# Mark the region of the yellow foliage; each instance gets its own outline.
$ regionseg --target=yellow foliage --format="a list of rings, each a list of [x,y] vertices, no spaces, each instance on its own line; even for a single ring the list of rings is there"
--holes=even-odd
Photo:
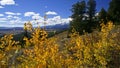
[[[18,42],[15,42],[13,39],[12,41],[13,37],[12,35],[6,35],[2,38],[0,40],[0,65],[4,65],[17,66],[17,68],[105,68],[114,67],[119,68],[120,66],[120,59],[119,61],[120,55],[120,45],[119,41],[120,41],[119,37],[120,32],[116,32],[115,30],[115,26],[111,23],[113,22],[108,22],[108,24],[104,25],[105,24],[101,24],[101,31],[99,32],[89,34],[85,33],[87,34],[81,36],[76,32],[73,29],[73,34],[69,35],[72,37],[67,40],[65,40],[65,43],[63,43],[59,44],[59,43],[57,40],[62,40],[58,38],[57,39],[56,41],[56,38],[47,38],[47,32],[42,29],[38,28],[36,28],[34,29],[30,39],[26,38],[26,37],[24,38],[25,42],[24,46],[26,47],[24,48],[19,48],[18,46]],[[15,56],[15,55],[20,53],[21,50],[22,52],[23,53],[16,57],[16,63],[18,63],[19,64],[14,65],[12,60],[11,64],[9,64],[9,60],[10,58]],[[14,51],[12,54],[8,55],[7,54],[13,51],[14,49]]]

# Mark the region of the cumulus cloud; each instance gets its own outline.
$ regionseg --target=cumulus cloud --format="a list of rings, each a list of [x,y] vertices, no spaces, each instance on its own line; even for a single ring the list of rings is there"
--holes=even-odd
[[[8,24],[8,28],[10,26],[11,28],[12,25],[17,26],[23,27],[24,24],[27,20],[28,22],[27,17],[30,17],[28,18],[32,20],[30,20],[34,27],[35,26],[39,26],[37,25],[44,26],[44,18],[42,15],[41,17],[39,13],[31,12],[26,12],[22,15],[21,13],[7,12],[6,11],[4,16],[4,14],[0,14],[1,17],[4,17],[2,18],[0,18],[0,22],[4,22],[7,26]],[[57,15],[50,17],[48,15],[47,21],[46,19],[47,24],[45,25],[49,26],[50,25],[63,24],[69,23],[72,19],[70,18],[62,18],[62,17],[58,15],[56,16]],[[0,25],[1,26],[3,23]],[[22,16],[24,17],[21,17]],[[23,19],[24,18],[26,19]]]
[[[23,26],[25,22],[24,20],[17,16],[11,16],[13,17],[8,19],[9,23],[6,24],[13,26],[11,27],[23,27]]]
[[[68,23],[73,19],[69,18],[61,18],[61,16],[56,16],[52,18],[49,18],[47,21],[48,25],[52,25],[59,24],[64,24]]]
[[[0,26],[4,27],[8,26],[6,27],[14,27],[12,26],[19,27],[23,27],[24,22],[25,23],[23,19],[19,16],[18,15],[20,14],[14,14],[16,15],[12,14],[13,15],[9,14],[8,15],[4,15],[1,19],[0,17]]]
[[[6,16],[7,19],[10,19],[14,17],[11,15]]]
[[[65,23],[71,23],[69,22],[73,20],[70,18],[66,18],[62,19],[62,21],[63,25]]]
[[[16,14],[15,13],[11,12],[5,12],[5,14],[12,15]]]
[[[13,16],[14,19],[21,19],[21,18],[17,16]]]
[[[44,14],[48,15],[57,15],[57,13],[53,11],[49,11]]]
[[[44,18],[42,16],[41,17],[39,13],[31,12],[25,12],[24,15],[26,17],[31,17],[32,20],[30,21],[34,24],[37,24],[44,21]]]
[[[0,18],[0,22],[6,22],[7,20],[7,18]]]
[[[24,15],[25,17],[29,17],[37,14],[34,12],[25,12]]]
[[[16,13],[16,15],[21,15],[21,13]]]
[[[0,20],[7,20],[7,18],[0,18]]]
[[[46,23],[47,26],[52,25],[60,24],[64,25],[62,24],[67,24],[73,19],[69,18],[63,18],[60,16],[53,16],[55,17],[47,18],[46,22],[47,24]],[[35,15],[37,16],[32,16],[33,21],[32,19],[31,21],[34,26],[41,25],[39,26],[44,26],[44,17],[37,15],[39,16]],[[34,20],[35,18],[36,20]],[[36,18],[37,18],[38,19],[36,19]]]
[[[4,14],[0,14],[0,18],[2,16],[4,16]]]
[[[23,19],[22,21],[21,17],[17,16],[14,16],[10,15],[6,17],[8,20],[10,25],[11,24],[15,24],[22,23]]]
[[[10,20],[10,24],[14,24],[21,23],[21,20],[17,19],[15,20]]]
[[[13,0],[1,0],[0,3],[0,5],[15,5],[15,1]]]
[[[42,17],[38,14],[34,15],[33,14],[32,19],[43,19],[43,17]]]
[[[44,22],[44,18],[38,14],[36,14],[32,16],[32,21],[30,21],[34,24],[42,24]]]
[[[43,26],[44,24],[44,17],[42,15],[41,17],[39,13],[31,12],[25,12],[24,15],[24,17],[31,17],[31,21],[34,26],[40,24],[38,25]],[[48,23],[45,25],[51,25],[60,24],[64,24],[68,23],[73,19],[69,18],[63,18],[60,16],[55,16],[51,17],[50,18],[48,17],[46,21]],[[48,15],[57,15],[57,13],[55,12],[49,11],[45,13]]]
[[[10,15],[21,15],[21,13],[17,13],[11,12],[5,12],[5,14]]]

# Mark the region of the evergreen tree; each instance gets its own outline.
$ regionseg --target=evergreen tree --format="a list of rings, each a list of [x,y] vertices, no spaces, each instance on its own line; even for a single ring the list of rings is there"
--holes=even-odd
[[[94,15],[95,17],[96,7],[96,1],[94,0],[89,0],[87,4],[88,5],[87,9],[88,9],[89,21],[91,23],[93,19]]]
[[[119,6],[120,4],[120,0],[111,0],[109,10],[108,8],[108,13],[110,17],[109,19],[113,21],[115,23],[116,22],[120,22],[120,18],[119,20],[120,16],[120,6]],[[119,24],[120,24],[120,23],[116,23]]]
[[[94,18],[95,18],[96,8],[96,1],[94,0],[89,0],[87,4],[87,12],[89,17],[87,18],[89,19],[88,22],[87,26],[88,24],[87,29],[88,31],[86,32],[92,32],[92,29],[96,27],[96,24]]]
[[[71,18],[73,19],[70,24],[70,30],[71,32],[73,28],[78,32],[82,32],[84,26],[81,24],[83,24],[82,20],[83,21],[82,19],[84,18],[84,15],[86,11],[86,2],[84,1],[80,1],[82,2],[78,2],[72,6],[72,10],[71,10],[73,14],[72,14]]]
[[[104,22],[105,25],[107,22],[107,13],[105,9],[103,7],[99,13],[99,18],[102,23]]]
[[[71,23],[70,24],[70,32],[74,27],[75,30],[81,34],[83,34],[83,31],[88,32],[88,33],[93,31],[91,30],[94,28],[96,28],[96,26],[98,23],[97,24],[95,19],[96,7],[96,1],[94,0],[89,0],[87,4],[87,6],[85,0],[80,1],[82,2],[78,2],[72,6],[72,13],[73,13],[71,17],[72,19]],[[86,17],[87,14],[88,17]]]

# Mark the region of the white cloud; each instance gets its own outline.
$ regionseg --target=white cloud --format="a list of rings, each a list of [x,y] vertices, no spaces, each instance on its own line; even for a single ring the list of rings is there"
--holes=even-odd
[[[5,27],[14,27],[12,26],[17,27],[23,27],[23,26],[25,22],[21,17],[22,16],[18,16],[22,14],[21,13],[17,13],[9,12],[5,12],[6,15],[2,14],[0,14],[1,18],[0,16],[0,26]]]
[[[12,18],[17,19],[22,19],[19,17],[15,16]]]
[[[26,12],[25,11],[24,16],[28,17],[32,16],[36,14],[35,12]]]
[[[11,15],[6,16],[7,19],[10,19],[14,17]]]
[[[38,19],[43,18],[38,14],[36,14],[32,16],[32,19]]]
[[[21,15],[21,13],[16,13],[16,15]]]
[[[0,18],[0,20],[7,20],[7,18]]]
[[[5,14],[3,18],[0,18],[0,26],[4,27],[8,26],[6,27],[14,27],[12,26],[17,27],[23,27],[24,22],[23,18],[22,20],[20,16],[17,16],[17,14],[15,15],[11,14],[13,15],[9,15],[5,16]],[[19,14],[18,13],[18,15],[19,15]]]
[[[17,19],[15,20],[10,20],[10,24],[14,24],[21,23],[21,20]]]
[[[12,27],[23,27],[23,26],[25,22],[25,21],[21,19],[21,18],[17,16],[13,16],[10,20],[9,18],[9,23],[6,23]]]
[[[32,16],[32,19],[34,20],[30,21],[34,24],[32,25],[38,25],[39,24],[43,25],[44,19],[43,17],[38,14],[36,14]]]
[[[53,11],[49,11],[45,13],[48,15],[57,15],[57,13]]]
[[[7,19],[22,19],[20,17],[11,15],[6,16]]]
[[[9,21],[9,24],[15,24],[22,23],[22,19],[20,17],[16,16],[7,16]]]
[[[0,3],[0,5],[15,5],[15,1],[13,0],[1,0]]]
[[[48,23],[45,25],[49,25],[47,26],[51,25],[62,24],[67,24],[68,23],[73,19],[69,18],[61,18],[61,16],[55,16],[51,18],[48,18],[46,22]],[[35,18],[36,19],[36,18],[37,17],[39,18],[36,20],[35,20],[31,20],[31,21],[34,26],[37,26],[39,23],[40,26],[44,26],[44,17],[38,16],[32,16],[33,19],[35,19],[33,18],[36,17]]]
[[[31,17],[32,20],[30,21],[34,24],[37,24],[43,22],[44,20],[45,19],[41,16],[40,15],[39,13],[31,12],[25,12],[24,15],[26,17]]]
[[[4,14],[0,14],[0,18],[2,16],[4,16]]]
[[[7,18],[0,18],[0,22],[7,22]]]
[[[64,18],[63,20],[62,18],[62,23],[70,23],[71,20],[72,22],[72,19],[70,18]]]
[[[44,24],[44,17],[40,16],[40,14],[39,13],[31,12],[25,12],[24,15],[26,17],[31,17],[32,20],[31,21],[34,26],[40,24],[38,25],[43,26]],[[63,18],[60,16],[53,16],[55,17],[47,18],[47,24],[46,25],[49,25],[62,24],[68,23],[73,19],[69,18]],[[57,13],[55,12],[49,11],[45,13],[48,15],[57,15]],[[35,21],[35,19],[36,19],[36,20]]]
[[[11,12],[5,12],[5,14],[11,15],[15,15],[15,13]]]
[[[21,15],[21,13],[17,13],[11,12],[5,12],[5,14],[10,15]]]
[[[52,18],[48,18],[47,23],[49,25],[61,24],[65,24],[70,22],[72,19],[70,18],[61,18],[60,16],[56,16]]]
[[[5,8],[2,6],[0,6],[0,8]]]
[[[0,27],[1,25],[5,24],[6,26],[11,27],[11,26],[15,26],[16,27],[16,26],[18,27],[18,26],[23,27],[25,22],[29,20],[26,20],[26,19],[31,19],[30,21],[32,22],[33,26],[38,26],[38,23],[40,26],[44,26],[44,17],[43,16],[40,16],[40,14],[39,13],[35,13],[35,12],[26,12],[22,16],[21,13],[14,13],[14,12],[5,12],[6,15],[3,14],[0,14],[1,17],[3,16],[3,18],[0,18]],[[66,23],[69,23],[72,20],[71,18],[63,18],[61,16],[53,16],[53,17],[48,17],[46,21],[48,23],[46,25],[66,24]],[[25,19],[22,19],[22,18],[25,18]],[[4,23],[2,23],[3,21]],[[18,15],[21,15],[21,16]],[[20,17],[23,16],[23,17]],[[29,18],[26,18],[29,17]],[[36,20],[35,19],[36,19]]]

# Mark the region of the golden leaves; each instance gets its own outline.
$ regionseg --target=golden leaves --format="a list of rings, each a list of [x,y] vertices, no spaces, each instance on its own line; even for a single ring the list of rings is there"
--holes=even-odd
[[[18,58],[17,56],[17,61],[19,61],[19,63],[18,68],[56,68],[82,68],[86,67],[91,68],[100,68],[98,67],[106,68],[107,66],[110,67],[112,63],[110,62],[116,62],[120,63],[120,61],[118,61],[114,58],[115,56],[118,60],[119,58],[120,48],[119,43],[115,41],[116,39],[119,40],[117,36],[118,36],[119,33],[113,32],[114,26],[112,23],[113,22],[108,22],[108,24],[104,25],[105,24],[101,24],[102,26],[101,31],[97,33],[87,34],[81,36],[76,32],[73,29],[73,34],[69,35],[72,37],[65,41],[62,45],[58,43],[55,38],[47,38],[47,32],[42,29],[38,28],[35,28],[33,31],[31,38],[28,39],[27,37],[24,38],[25,42],[24,46],[26,47],[24,48],[18,49],[18,44],[16,41],[12,40],[14,36],[10,35],[6,35],[2,38],[0,40],[0,49],[1,47],[0,54],[0,62],[4,60],[2,59],[5,59],[5,63],[9,63],[7,62],[8,60],[6,59],[11,59],[9,58],[12,57],[17,54],[19,54],[19,50],[23,51],[22,52],[22,56],[21,54]],[[14,53],[10,56],[7,55],[10,51],[14,50]],[[116,64],[112,64],[115,66],[116,66]],[[62,40],[60,39],[58,38],[58,40]],[[4,51],[1,50],[3,49]],[[119,55],[114,55],[117,54]],[[13,47],[14,46],[16,47]]]

